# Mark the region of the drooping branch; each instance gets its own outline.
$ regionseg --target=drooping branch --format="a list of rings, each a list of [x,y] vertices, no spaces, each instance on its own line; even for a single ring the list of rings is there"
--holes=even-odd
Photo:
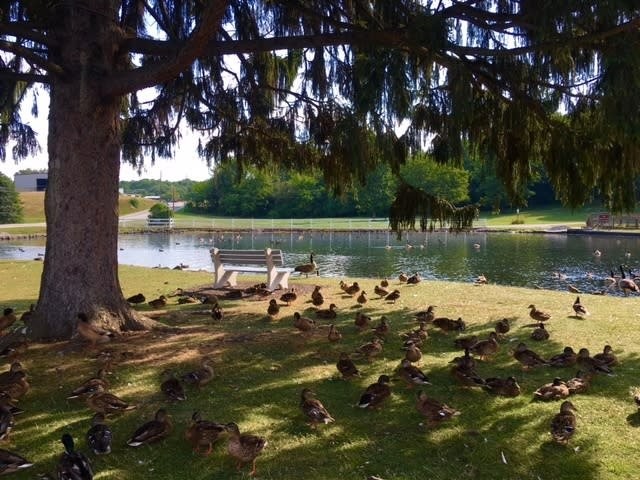
[[[43,34],[37,30],[39,27],[33,24],[24,22],[12,22],[10,23],[0,22],[0,36],[11,36],[28,40],[49,47],[53,47],[57,46],[57,42],[51,37]]]
[[[0,40],[0,51],[4,51],[15,55],[22,58],[29,63],[37,66],[50,73],[62,76],[64,72],[63,68],[59,65],[35,53],[31,50],[29,48],[23,47],[15,43],[2,40]]]
[[[37,74],[12,72],[10,71],[0,69],[0,81],[5,80],[18,81],[22,81],[30,83],[50,83],[52,78],[48,77],[50,76]]]

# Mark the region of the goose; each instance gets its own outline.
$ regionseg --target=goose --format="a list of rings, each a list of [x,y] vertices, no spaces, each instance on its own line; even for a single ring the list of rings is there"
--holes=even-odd
[[[309,273],[316,273],[316,275],[320,275],[319,274],[318,266],[314,260],[314,255],[311,251],[310,258],[310,262],[306,264],[303,264],[295,266],[294,269],[295,272],[299,272],[301,274],[305,274],[308,279]]]
[[[630,278],[626,278],[622,265],[620,265],[619,268],[621,273],[621,277],[618,281],[618,288],[623,291],[624,295],[628,296],[629,292],[633,292],[640,293],[640,290],[637,284]]]

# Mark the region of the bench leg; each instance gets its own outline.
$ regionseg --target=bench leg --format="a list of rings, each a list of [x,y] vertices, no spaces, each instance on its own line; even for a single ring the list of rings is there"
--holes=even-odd
[[[232,287],[237,285],[237,277],[238,271],[232,271],[226,270],[218,279],[217,277],[214,284],[214,288],[222,288],[228,286]]]
[[[288,279],[291,272],[285,271],[281,272],[275,272],[275,276],[273,274],[269,280],[268,286],[269,290],[275,290],[279,288],[284,289],[288,289]]]

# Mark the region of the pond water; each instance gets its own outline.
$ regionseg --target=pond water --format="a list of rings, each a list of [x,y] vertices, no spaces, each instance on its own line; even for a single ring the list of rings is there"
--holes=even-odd
[[[285,253],[286,265],[293,266],[309,262],[309,252],[313,251],[321,276],[340,277],[394,278],[402,271],[409,273],[419,272],[424,278],[460,281],[472,281],[482,273],[491,283],[506,285],[566,290],[570,284],[586,292],[595,292],[604,289],[604,280],[613,269],[617,274],[619,264],[625,264],[635,273],[640,273],[640,236],[605,236],[477,232],[455,234],[446,232],[406,234],[400,242],[393,234],[385,232],[322,232],[318,231],[271,233],[256,232],[216,234],[197,232],[138,234],[121,235],[119,239],[119,263],[151,267],[173,267],[180,264],[188,265],[190,269],[212,271],[209,249],[213,247],[244,249],[281,248]],[[21,240],[0,243],[0,259],[31,259],[44,253],[44,240],[34,241]],[[594,255],[594,250],[600,250],[601,256]]]

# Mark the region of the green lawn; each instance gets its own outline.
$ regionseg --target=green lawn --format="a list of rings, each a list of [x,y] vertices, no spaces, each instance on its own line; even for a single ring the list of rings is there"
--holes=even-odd
[[[336,278],[295,279],[289,283],[307,291],[275,320],[266,318],[267,299],[222,300],[225,318],[217,323],[202,313],[204,305],[179,305],[173,296],[162,322],[177,327],[178,331],[128,335],[107,345],[117,357],[110,380],[112,392],[138,405],[136,410],[108,418],[115,437],[113,453],[103,457],[90,456],[99,479],[208,479],[247,478],[248,467],[238,474],[223,445],[216,446],[209,458],[193,453],[183,437],[193,411],[198,409],[204,418],[222,422],[236,421],[242,430],[266,437],[268,445],[258,462],[258,478],[283,480],[293,478],[361,480],[372,474],[388,480],[425,479],[632,479],[640,468],[636,445],[640,416],[629,391],[640,384],[637,374],[640,364],[640,333],[636,326],[637,297],[582,296],[582,302],[592,313],[584,319],[574,318],[571,306],[576,296],[566,292],[430,281],[413,286],[390,281],[402,294],[396,305],[372,298],[362,309],[377,322],[382,315],[389,317],[392,331],[387,337],[382,354],[369,363],[354,356],[363,376],[350,381],[340,379],[334,366],[340,351],[351,352],[371,338],[370,332],[360,333],[354,328],[355,299],[342,294]],[[354,406],[364,388],[382,374],[392,374],[402,356],[400,333],[417,327],[413,314],[431,304],[437,305],[437,314],[466,320],[468,333],[485,337],[499,318],[511,318],[512,329],[495,357],[479,364],[478,371],[483,377],[515,375],[524,392],[517,398],[494,397],[481,390],[458,386],[449,375],[450,361],[461,353],[453,348],[454,334],[445,334],[430,326],[419,366],[430,376],[432,385],[424,387],[426,393],[462,411],[461,416],[433,429],[427,429],[414,407],[416,392],[397,380],[392,383],[392,396],[379,411],[365,411]],[[67,430],[75,435],[80,450],[87,451],[83,437],[92,414],[81,401],[64,398],[80,380],[94,374],[100,366],[95,351],[89,351],[75,341],[32,345],[22,360],[29,372],[32,390],[19,404],[27,412],[18,418],[10,440],[1,446],[22,453],[37,465],[13,477],[30,480],[37,473],[52,471],[61,448],[59,437]],[[532,391],[555,376],[566,378],[575,375],[575,368],[523,370],[509,352],[522,340],[546,357],[560,352],[565,345],[599,352],[606,343],[612,345],[621,362],[614,377],[596,377],[589,393],[573,398],[579,414],[576,434],[567,447],[550,443],[549,424],[560,403],[532,402]],[[143,292],[148,298],[211,282],[211,274],[121,266],[120,275],[125,295]],[[36,299],[41,265],[36,262],[0,262],[1,306],[12,305],[21,310]],[[203,355],[212,357],[216,378],[200,390],[190,389],[186,402],[169,403],[159,394],[160,372],[167,368],[181,374],[197,366]],[[317,281],[322,285],[326,303],[336,303],[340,312],[335,323],[344,335],[339,345],[327,342],[327,321],[321,321],[313,334],[304,337],[291,326],[294,310],[313,315],[308,292]],[[160,443],[135,449],[124,446],[129,434],[163,405],[174,418],[174,432]],[[311,387],[337,421],[314,430],[307,426],[298,405],[300,390]],[[542,344],[527,340],[531,331],[527,306],[532,303],[554,315],[547,325],[552,337]],[[365,290],[372,292],[377,279],[358,279]],[[260,277],[241,277],[248,284],[264,280]]]

